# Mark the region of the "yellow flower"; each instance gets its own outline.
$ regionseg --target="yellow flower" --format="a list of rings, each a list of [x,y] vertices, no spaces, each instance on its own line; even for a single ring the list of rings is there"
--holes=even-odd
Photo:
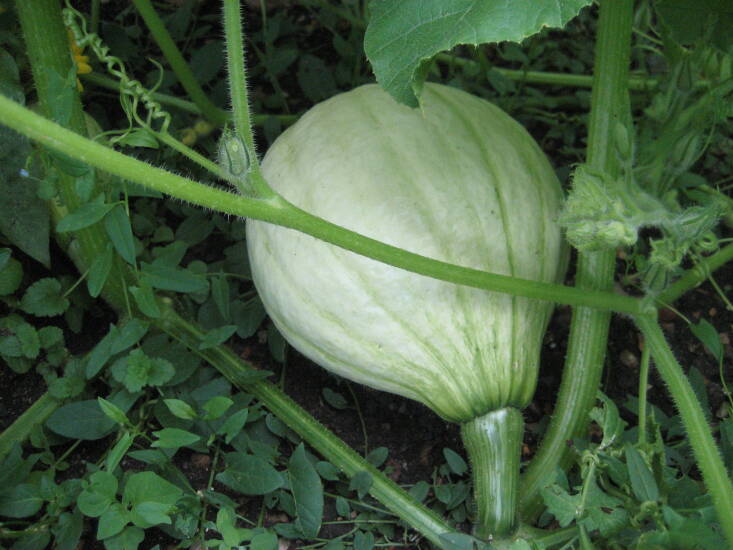
[[[209,122],[199,118],[192,127],[187,127],[180,130],[181,142],[188,147],[192,147],[200,137],[204,137],[210,134],[216,127]]]
[[[185,145],[189,147],[193,146],[197,140],[198,135],[194,128],[187,127],[181,130],[181,142]]]
[[[88,74],[92,72],[92,68],[89,62],[89,56],[83,55],[83,50],[76,41],[71,30],[67,29],[72,59],[75,65],[77,74]],[[77,88],[80,93],[84,89],[79,79],[77,79]]]
[[[212,132],[216,127],[209,122],[201,119],[195,123],[193,128],[198,136],[206,136]]]

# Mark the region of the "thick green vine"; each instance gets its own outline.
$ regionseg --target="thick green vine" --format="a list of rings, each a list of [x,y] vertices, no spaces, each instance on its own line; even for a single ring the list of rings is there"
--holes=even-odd
[[[521,488],[521,508],[525,517],[535,517],[542,508],[539,492],[559,464],[566,469],[571,459],[571,453],[566,443],[568,439],[582,434],[589,422],[588,414],[593,406],[600,383],[605,355],[610,317],[608,312],[582,307],[574,308],[570,331],[569,347],[556,406],[543,441],[523,477]],[[631,36],[632,0],[607,1],[601,3],[589,131],[588,164],[610,174],[617,174],[620,168],[613,152],[613,131],[617,121],[625,121],[630,117],[627,86]],[[615,257],[614,250],[594,252],[580,252],[577,258],[576,288],[590,290],[609,290],[612,286]]]

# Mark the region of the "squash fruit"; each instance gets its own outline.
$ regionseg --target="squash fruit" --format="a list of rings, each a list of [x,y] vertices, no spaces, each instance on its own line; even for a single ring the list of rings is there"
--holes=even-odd
[[[274,190],[296,206],[329,221],[381,241],[429,257],[477,269],[547,282],[562,281],[566,268],[568,251],[556,219],[561,209],[562,189],[550,164],[531,136],[513,119],[491,103],[449,86],[426,84],[418,110],[401,105],[376,85],[367,85],[336,96],[312,108],[273,143],[262,164],[262,174]],[[461,423],[475,477],[480,536],[504,535],[516,528],[515,502],[522,428],[521,409],[529,403],[536,385],[541,342],[553,307],[550,303],[459,286],[412,273],[352,253],[293,230],[248,219],[247,242],[253,277],[262,300],[275,325],[295,348],[324,367],[351,380],[420,401],[449,421]]]

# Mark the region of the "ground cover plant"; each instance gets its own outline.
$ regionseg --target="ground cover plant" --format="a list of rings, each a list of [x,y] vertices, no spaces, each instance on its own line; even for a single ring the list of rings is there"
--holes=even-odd
[[[6,405],[0,449],[0,543],[7,548],[378,548],[725,548],[733,545],[733,432],[731,384],[731,182],[732,13],[724,3],[674,0],[511,4],[457,0],[250,2],[99,2],[17,1],[0,9],[0,298],[0,356]],[[466,203],[484,207],[489,235],[507,234],[507,248],[544,254],[539,266],[472,262],[469,250],[494,243],[456,229]],[[424,182],[438,166],[467,178],[473,163],[484,166],[497,197],[524,179],[549,191],[534,205],[531,185],[504,204],[478,202],[482,189]],[[311,106],[351,89],[376,106],[366,121],[338,114],[308,135]],[[421,246],[425,234],[397,225],[400,241],[387,231],[395,195],[399,210],[449,216],[425,230],[444,239],[436,250]],[[456,295],[467,319],[489,302],[494,339],[459,326],[453,309],[434,309],[419,293]],[[393,303],[411,295],[397,348],[384,344],[369,301]],[[364,355],[398,370],[411,359],[428,374],[397,391]],[[372,169],[386,172],[368,195],[344,198],[340,186]],[[471,343],[459,361],[441,360],[438,376],[417,359],[421,346],[447,358],[461,338]],[[524,353],[521,367],[469,359],[503,344]],[[315,267],[286,259],[307,248],[338,284],[314,291]],[[287,185],[331,185],[310,205],[289,198]],[[322,169],[331,149],[354,140],[351,164]],[[560,230],[574,251],[566,280],[564,246],[547,245]],[[349,379],[410,396],[431,407],[353,385]],[[327,375],[292,349],[288,343],[345,377]],[[298,246],[263,262],[254,249],[276,250],[296,242]],[[559,211],[543,211],[560,192],[556,174],[566,191]],[[498,116],[484,99],[496,104],[533,134]],[[531,241],[533,222],[547,215],[541,241]],[[333,258],[357,258],[344,275]],[[290,184],[277,180],[299,158]],[[539,380],[532,365],[544,341]],[[559,305],[543,340],[551,302]],[[430,104],[439,96],[445,105],[437,116]],[[323,314],[326,296],[338,306]],[[437,143],[423,163],[418,154]]]

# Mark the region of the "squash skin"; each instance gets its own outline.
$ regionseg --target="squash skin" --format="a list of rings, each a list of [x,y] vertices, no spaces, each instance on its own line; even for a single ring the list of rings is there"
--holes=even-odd
[[[275,191],[300,208],[359,233],[423,255],[472,268],[548,282],[561,281],[566,270],[567,249],[557,222],[563,195],[551,165],[532,138],[517,122],[488,102],[451,87],[427,83],[417,111],[397,103],[376,85],[363,86],[316,105],[272,145],[262,164],[262,173]],[[253,278],[268,313],[285,338],[304,355],[337,374],[366,385],[421,401],[448,421],[465,422],[506,406],[524,408],[531,398],[536,384],[540,344],[553,306],[549,303],[459,286],[418,275],[351,253],[296,231],[253,220],[247,220],[247,242]]]

